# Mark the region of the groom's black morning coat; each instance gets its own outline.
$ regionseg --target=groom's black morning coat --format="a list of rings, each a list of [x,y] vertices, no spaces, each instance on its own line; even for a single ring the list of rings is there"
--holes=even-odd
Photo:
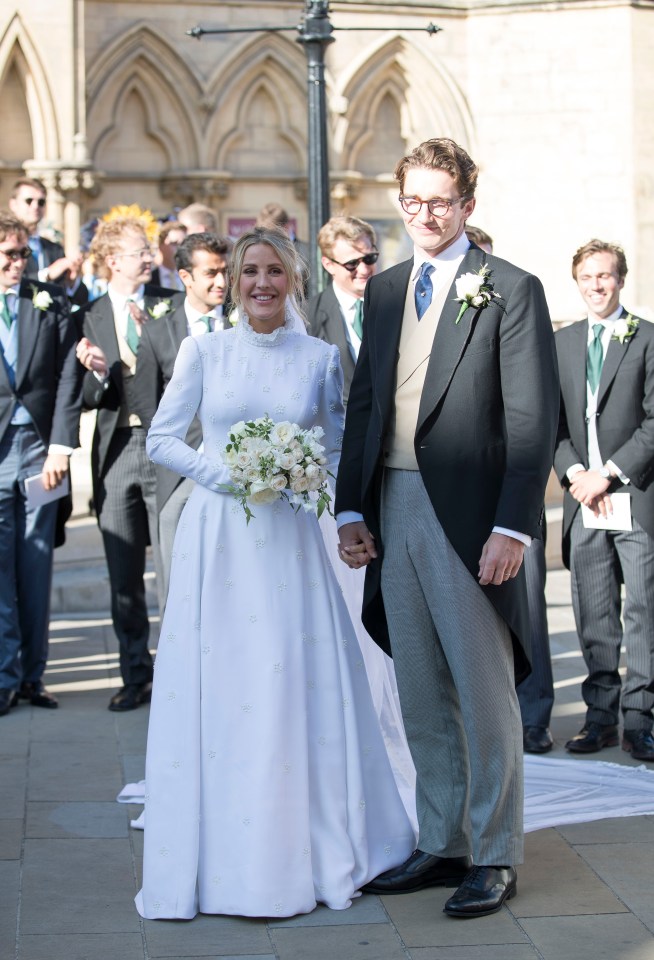
[[[559,401],[559,385],[552,327],[542,285],[536,277],[472,245],[456,274],[477,273],[485,262],[490,268],[490,283],[500,296],[483,309],[468,308],[457,325],[455,321],[460,308],[453,283],[438,323],[421,399],[414,445],[420,472],[440,524],[476,581],[482,549],[495,525],[538,538],[546,482],[552,465]],[[384,443],[393,410],[398,349],[405,302],[414,260],[408,260],[371,278],[366,288],[364,336],[348,402],[344,442],[337,483],[336,512],[360,511],[375,539],[380,557],[367,567],[363,614],[364,625],[381,647],[391,652],[380,584],[382,549],[379,516]],[[482,588],[512,631],[516,656],[516,674],[519,679],[528,672],[529,624],[523,569],[516,578],[501,585]]]

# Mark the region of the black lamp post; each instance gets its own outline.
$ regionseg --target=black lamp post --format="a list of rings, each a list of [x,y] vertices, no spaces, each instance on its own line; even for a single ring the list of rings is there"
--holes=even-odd
[[[329,18],[329,0],[306,0],[303,21],[296,27],[245,27],[206,29],[198,26],[188,30],[187,34],[199,39],[204,35],[218,34],[298,31],[297,41],[305,48],[308,71],[308,192],[310,267],[309,296],[315,295],[323,287],[323,272],[319,265],[316,237],[320,228],[330,217],[330,187],[328,157],[328,142],[324,68],[325,49],[334,39],[332,34],[335,29],[358,30],[393,30],[426,32],[431,36],[443,29],[431,23],[426,27],[333,27]]]
[[[327,45],[333,42],[332,29],[328,14],[329,0],[306,0],[304,23],[300,26],[297,40],[304,48],[307,59],[308,105],[308,197],[310,262],[309,295],[314,296],[322,286],[322,271],[319,265],[316,239],[319,229],[330,217],[330,189],[328,155],[327,118],[324,69],[325,52]]]

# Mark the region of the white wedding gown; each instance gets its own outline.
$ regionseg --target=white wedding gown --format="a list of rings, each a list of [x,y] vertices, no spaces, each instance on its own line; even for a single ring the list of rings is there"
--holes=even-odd
[[[242,507],[228,494],[215,491],[230,480],[220,458],[231,424],[268,413],[274,420],[290,420],[304,427],[321,424],[330,468],[335,473],[343,427],[339,349],[292,331],[292,321],[268,335],[256,334],[245,320],[234,329],[183,341],[170,384],[152,424],[147,446],[153,459],[197,482],[180,520],[175,543],[170,590],[159,640],[147,748],[143,886],[135,902],[145,918],[192,918],[197,912],[282,917],[311,911],[319,901],[335,909],[345,909],[364,883],[404,860],[415,847],[414,833],[394,780],[370,692],[363,658],[314,515],[295,511],[284,501],[253,507],[255,517],[248,526]],[[203,425],[203,451],[191,450],[183,441],[196,410]]]

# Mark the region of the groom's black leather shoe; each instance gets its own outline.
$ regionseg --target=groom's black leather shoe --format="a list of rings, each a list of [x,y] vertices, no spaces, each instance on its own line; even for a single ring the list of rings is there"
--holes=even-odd
[[[506,900],[511,899],[517,892],[517,875],[514,867],[502,866],[475,866],[468,874],[459,888],[445,903],[444,912],[450,916],[460,918],[473,918],[487,915],[498,911]]]
[[[135,709],[142,704],[151,702],[152,684],[149,682],[142,684],[127,684],[111,698],[108,709],[115,712],[123,712]]]
[[[434,886],[457,886],[471,868],[471,857],[443,858],[417,850],[404,863],[382,874],[362,888],[363,892],[384,895],[407,893]]]
[[[614,725],[605,725],[594,722],[588,722],[579,733],[565,744],[566,751],[577,753],[590,753],[597,752],[605,747],[610,747],[618,745],[618,728]]]

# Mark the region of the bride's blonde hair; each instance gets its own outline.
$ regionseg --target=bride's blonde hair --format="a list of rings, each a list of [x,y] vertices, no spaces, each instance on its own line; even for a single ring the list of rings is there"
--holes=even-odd
[[[293,242],[283,230],[273,227],[254,227],[246,232],[236,241],[232,250],[230,272],[232,301],[238,308],[242,307],[239,286],[246,252],[250,247],[261,244],[265,244],[271,247],[279,258],[284,270],[288,285],[288,296],[301,314],[304,299],[302,277],[306,266],[295,250]]]

